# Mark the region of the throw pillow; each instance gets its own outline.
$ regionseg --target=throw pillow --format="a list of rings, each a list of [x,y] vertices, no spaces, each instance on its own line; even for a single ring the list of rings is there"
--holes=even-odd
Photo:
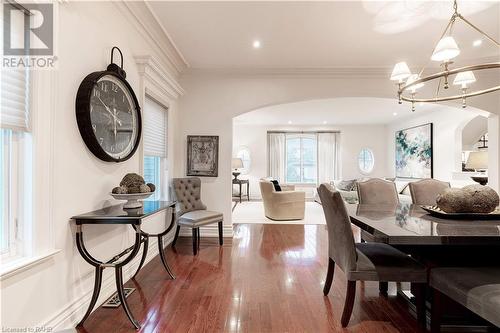
[[[336,186],[337,189],[345,191],[352,191],[356,183],[356,181],[354,180],[343,180],[345,181],[340,181]]]
[[[277,180],[271,180],[271,181],[273,184],[275,191],[278,192],[282,191],[281,187],[278,182]]]

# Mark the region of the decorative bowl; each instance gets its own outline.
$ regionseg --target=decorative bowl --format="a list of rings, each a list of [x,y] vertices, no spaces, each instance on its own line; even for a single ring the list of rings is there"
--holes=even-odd
[[[500,220],[500,207],[497,207],[493,212],[489,213],[447,213],[442,210],[436,206],[426,206],[424,205],[420,207],[431,215],[439,218],[452,219],[475,220]]]
[[[143,200],[147,198],[153,194],[155,192],[147,192],[145,193],[121,194],[110,193],[111,196],[118,200],[127,200],[127,201],[123,206],[124,209],[138,208],[142,207],[142,203],[138,200]]]

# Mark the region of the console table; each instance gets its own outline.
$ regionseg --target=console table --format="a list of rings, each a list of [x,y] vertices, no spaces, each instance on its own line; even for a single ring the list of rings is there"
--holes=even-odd
[[[122,268],[127,264],[136,256],[140,249],[142,242],[144,245],[141,260],[138,268],[132,278],[134,278],[142,267],[146,259],[150,237],[157,237],[160,257],[164,267],[172,279],[175,279],[165,257],[163,245],[163,238],[173,227],[175,223],[175,208],[176,202],[172,201],[143,201],[143,207],[132,209],[124,209],[123,204],[107,207],[80,215],[74,216],[71,219],[76,221],[76,242],[77,248],[82,257],[91,265],[95,267],[95,278],[93,294],[88,308],[78,326],[81,326],[88,317],[97,301],[101,287],[103,271],[106,268],[111,267],[115,269],[115,277],[118,297],[127,316],[136,329],[140,328],[139,323],[134,319],[126,301],[123,285],[123,277]],[[104,262],[94,258],[86,249],[83,238],[83,225],[102,225],[105,224],[130,224],[135,231],[135,240],[134,245],[126,249],[109,260]],[[144,219],[154,214],[167,209],[171,209],[171,220],[167,228],[162,232],[158,234],[150,234],[141,230],[141,225]],[[127,256],[124,259],[120,260],[123,256]]]
[[[250,201],[249,198],[249,180],[247,179],[233,179],[232,182],[233,185],[239,185],[239,201],[241,204],[242,200],[242,185],[245,184],[246,184],[247,189],[246,194],[248,201]]]

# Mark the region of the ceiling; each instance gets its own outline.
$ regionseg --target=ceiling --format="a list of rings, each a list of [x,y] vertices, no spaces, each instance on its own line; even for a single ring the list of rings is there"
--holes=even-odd
[[[452,1],[377,1],[269,2],[231,1],[215,2],[209,1],[195,2],[151,1],[147,3],[192,68],[216,69],[253,68],[316,68],[339,67],[392,67],[395,62],[404,60],[411,66],[425,65],[452,12]],[[500,1],[467,1],[459,1],[459,8],[464,16],[498,40],[500,36]],[[456,64],[467,60],[488,57],[499,58],[498,49],[485,39],[480,47],[473,47],[472,42],[478,38],[479,34],[461,23],[455,25],[454,35],[462,51]],[[262,43],[261,49],[253,49],[252,42],[257,39]]]
[[[261,108],[257,110],[243,114],[234,118],[234,124],[283,126],[292,125],[307,126],[330,125],[348,125],[387,124],[416,116],[420,116],[424,113],[447,108],[453,108],[454,112],[477,112],[477,110],[471,107],[464,109],[439,104],[423,104],[418,106],[418,110],[414,113],[411,112],[408,104],[399,105],[395,99],[381,98],[368,98],[353,97],[351,98],[339,98],[314,100],[283,104]]]

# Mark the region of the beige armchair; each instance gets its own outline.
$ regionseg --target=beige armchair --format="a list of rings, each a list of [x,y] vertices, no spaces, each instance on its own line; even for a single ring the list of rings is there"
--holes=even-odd
[[[301,191],[295,191],[295,187],[292,185],[280,185],[283,191],[279,192],[276,192],[272,183],[266,180],[261,180],[259,184],[263,200],[265,215],[268,219],[284,221],[287,220],[297,220],[304,219],[305,205],[305,192]]]

